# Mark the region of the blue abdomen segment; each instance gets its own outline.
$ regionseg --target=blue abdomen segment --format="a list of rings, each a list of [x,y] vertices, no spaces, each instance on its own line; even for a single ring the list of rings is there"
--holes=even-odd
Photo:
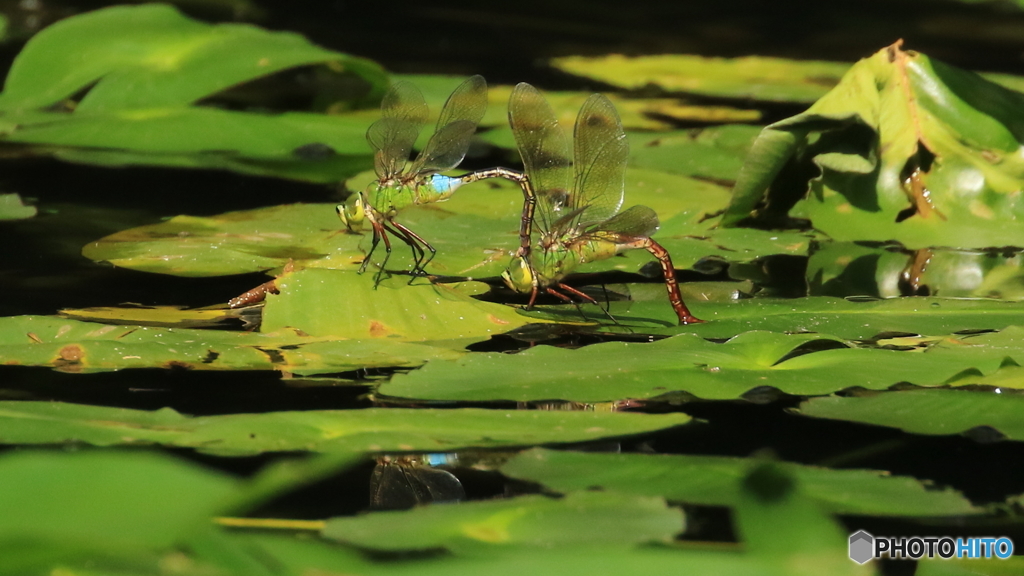
[[[458,460],[457,455],[453,453],[430,453],[423,456],[428,466],[442,466],[447,465],[451,466],[456,464]]]
[[[431,175],[431,185],[438,194],[447,195],[453,193],[462,183],[460,179],[437,174]]]

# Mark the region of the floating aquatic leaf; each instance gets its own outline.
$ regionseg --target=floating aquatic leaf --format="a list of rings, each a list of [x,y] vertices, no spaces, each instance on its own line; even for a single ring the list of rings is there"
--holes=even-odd
[[[740,481],[756,464],[755,459],[734,457],[654,454],[609,454],[533,449],[516,456],[501,468],[501,473],[520,479],[538,483],[560,492],[597,488],[621,493],[663,497],[670,501],[717,506],[737,506],[740,501]],[[958,492],[950,489],[941,490],[910,477],[889,475],[883,471],[858,469],[842,470],[780,462],[774,464],[794,476],[807,496],[831,513],[882,516],[946,516],[982,513],[981,509],[974,506]]]
[[[826,93],[851,66],[844,63],[817,61],[800,61],[754,56],[730,59],[705,57],[690,55],[666,55],[631,57],[612,55],[600,57],[586,57],[574,56],[557,58],[552,61],[553,66],[561,70],[627,88],[641,88],[651,84],[668,91],[776,102],[812,102]]]
[[[219,330],[182,329],[124,325],[107,325],[53,317],[0,317],[0,365],[46,366],[73,373],[118,370],[128,368],[183,368],[199,370],[274,370],[303,374],[330,373],[377,367],[415,367],[430,359],[455,358],[461,353],[453,350],[396,341],[368,340],[340,340],[299,335],[293,330],[283,330],[278,333],[235,332]]]
[[[0,402],[0,442],[7,444],[48,444],[82,443],[100,446],[157,444],[233,456],[272,452],[304,451],[338,453],[422,452],[451,451],[471,447],[493,448],[576,442],[644,433],[687,423],[691,418],[683,414],[654,415],[583,412],[512,411],[477,409],[384,409],[307,411],[189,417],[167,408],[152,412],[136,410],[47,402]]]
[[[467,355],[451,361],[432,361],[416,372],[397,375],[378,389],[383,394],[417,399],[477,401],[488,400],[601,402],[625,399],[652,398],[680,390],[704,399],[736,398],[755,388],[767,385],[792,395],[823,395],[854,386],[882,390],[905,380],[923,386],[945,384],[967,370],[982,374],[991,374],[1010,358],[1024,364],[1024,329],[1012,326],[1001,333],[951,339],[930,346],[924,354],[885,349],[854,347],[825,334],[784,334],[765,332],[745,332],[720,345],[686,333],[653,343],[602,343],[575,350],[539,346],[513,355],[495,353]],[[869,372],[859,369],[871,365]]]
[[[807,192],[804,182],[767,189],[788,160],[816,164],[820,176],[809,182],[809,193],[791,210],[794,216],[810,218],[815,228],[838,240],[898,240],[910,248],[951,245],[963,248],[1024,245],[1024,229],[1015,223],[1024,213],[1018,192],[1024,184],[1017,154],[1022,144],[1016,128],[1024,97],[973,74],[950,66],[913,51],[903,51],[899,42],[854,65],[837,87],[802,114],[768,126],[757,139],[736,184],[733,200],[721,222],[733,227],[767,202],[765,217],[777,217]]]
[[[171,548],[191,534],[202,532],[208,525],[210,517],[224,509],[225,498],[238,488],[238,483],[225,475],[159,454],[95,451],[79,453],[43,452],[10,452],[0,457],[0,478],[5,495],[0,502],[0,571],[12,574],[44,573],[28,568],[41,565],[45,568],[58,563],[78,559],[94,562],[100,558],[120,557],[129,558]]]
[[[35,206],[25,205],[18,194],[0,194],[0,221],[7,220],[17,220],[30,218],[36,215],[37,209]]]
[[[503,546],[558,547],[577,545],[627,547],[646,542],[667,542],[684,528],[682,510],[667,507],[661,498],[626,496],[622,494],[577,492],[558,499],[541,496],[531,496],[467,503],[456,506],[425,506],[406,511],[378,512],[362,516],[329,519],[321,534],[325,537],[364,548],[383,550],[423,550],[442,547],[464,554],[485,554]]]
[[[630,139],[631,149],[630,160],[631,166],[708,179],[718,182],[733,183],[754,140],[760,131],[758,126],[737,125],[659,134],[632,134]]]
[[[476,300],[463,291],[474,288],[473,284],[461,286],[429,283],[426,279],[410,287],[405,277],[392,278],[376,286],[371,274],[361,275],[355,272],[317,269],[309,269],[286,274],[275,281],[281,294],[268,296],[263,315],[262,329],[266,331],[298,330],[312,336],[400,341],[485,339],[491,335],[506,332],[530,322],[507,306]],[[486,285],[476,285],[478,289],[486,290]]]
[[[964,433],[979,427],[993,428],[1010,440],[1024,441],[1024,424],[1019,416],[1024,406],[1024,398],[1018,394],[981,391],[947,390],[906,390],[863,397],[827,397],[811,399],[801,404],[799,413],[808,416],[892,427],[916,434],[947,435]]]
[[[216,168],[329,182],[366,168],[370,158],[360,137],[371,119],[360,116],[329,117],[321,114],[291,112],[275,115],[230,111],[202,105],[203,101],[247,82],[297,67],[320,65],[359,79],[365,88],[343,97],[348,105],[369,104],[382,92],[387,80],[382,69],[370,61],[319,48],[294,33],[270,32],[249,25],[231,24],[211,25],[184,17],[173,8],[161,5],[110,7],[57,22],[32,38],[14,61],[0,97],[0,108],[9,124],[3,139],[74,161],[111,165],[138,164]],[[315,144],[328,153],[311,156],[302,151]],[[115,33],[117,44],[108,40]]]

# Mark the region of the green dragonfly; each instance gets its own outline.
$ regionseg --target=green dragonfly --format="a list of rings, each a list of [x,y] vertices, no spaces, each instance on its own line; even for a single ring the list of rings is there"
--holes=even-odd
[[[510,121],[535,200],[525,204],[523,219],[533,221],[539,240],[530,252],[516,255],[502,276],[508,286],[521,293],[530,294],[528,307],[532,306],[540,289],[566,302],[576,303],[567,293],[596,304],[593,298],[563,283],[563,279],[581,264],[609,258],[628,249],[645,249],[658,259],[662,267],[670,302],[681,324],[704,322],[691,314],[682,299],[669,253],[650,237],[659,227],[658,217],[652,208],[637,205],[620,212],[624,197],[624,180],[629,147],[622,125],[613,104],[604,95],[594,94],[586,100],[576,119],[574,138],[574,156],[570,155],[568,139],[558,124],[553,110],[541,93],[529,84],[521,83],[513,90],[509,106]]]
[[[396,220],[397,213],[407,206],[445,201],[462,185],[488,178],[504,178],[520,183],[527,205],[532,204],[532,193],[525,175],[520,172],[498,167],[452,177],[439,174],[457,167],[465,157],[471,138],[484,114],[487,103],[487,86],[483,76],[476,75],[463,82],[450,96],[442,109],[435,131],[413,162],[408,161],[415,142],[428,117],[427,105],[419,89],[409,82],[395,82],[385,94],[381,105],[382,117],[369,127],[366,137],[374,153],[374,162],[377,179],[367,189],[350,197],[349,201],[337,207],[338,214],[350,232],[356,232],[365,218],[370,223],[373,233],[371,248],[358,271],[364,272],[376,247],[382,240],[387,252],[374,281],[379,283],[391,253],[390,233],[409,245],[413,254],[413,277],[425,273],[425,268],[437,251],[424,239]],[[519,256],[529,252],[529,220],[521,223]]]

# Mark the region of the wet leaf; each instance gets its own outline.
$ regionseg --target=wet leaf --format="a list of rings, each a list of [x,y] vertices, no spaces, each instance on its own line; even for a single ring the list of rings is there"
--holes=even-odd
[[[974,559],[966,559],[960,560],[955,558],[945,559],[938,558],[930,559],[926,557],[918,560],[915,576],[1012,576],[1024,570],[1024,559],[1016,555],[1009,558],[993,562],[987,562],[982,566]]]
[[[811,399],[799,405],[799,413],[808,416],[898,428],[914,434],[947,435],[962,434],[978,427],[991,427],[1012,441],[1024,441],[1024,424],[1019,416],[1024,406],[1024,397],[1014,393],[1001,393],[981,391],[947,390],[906,390],[863,397],[828,397]]]
[[[715,506],[737,506],[740,501],[740,481],[756,463],[754,459],[716,456],[649,454],[607,454],[533,449],[517,456],[503,466],[500,472],[515,478],[539,483],[553,490],[565,492],[596,487],[628,494],[663,497],[670,501]],[[982,513],[981,509],[975,507],[958,492],[950,489],[939,490],[914,478],[888,475],[885,471],[857,469],[841,470],[781,462],[774,464],[794,476],[800,484],[805,495],[826,511],[836,514],[854,514],[878,516],[946,516]]]
[[[432,361],[419,371],[397,375],[378,389],[382,394],[420,399],[476,401],[487,400],[600,402],[636,398],[650,398],[681,390],[704,400],[736,398],[757,387],[769,386],[792,395],[822,395],[853,386],[881,390],[903,381],[925,386],[943,385],[967,370],[981,374],[992,374],[1005,362],[1015,360],[1024,365],[1024,329],[1012,326],[1001,333],[950,339],[934,344],[923,353],[874,348],[858,348],[828,335],[745,332],[721,345],[687,333],[652,343],[602,343],[575,350],[539,346],[513,355],[492,353],[467,355],[452,361]],[[871,365],[870,372],[860,369]]]
[[[512,411],[479,409],[385,409],[304,411],[189,417],[167,408],[152,412],[136,410],[47,402],[0,402],[0,442],[7,444],[54,444],[81,443],[102,446],[155,444],[196,449],[201,452],[238,456],[269,452],[304,451],[338,453],[424,452],[449,451],[471,447],[490,448],[576,442],[644,433],[687,423],[691,418],[683,414],[656,415],[577,412]]]
[[[298,330],[312,336],[403,341],[471,339],[482,340],[494,334],[503,333],[530,322],[508,306],[480,301],[467,294],[463,290],[486,291],[486,286],[433,284],[424,279],[409,287],[406,277],[394,277],[374,287],[373,275],[333,270],[309,269],[280,276],[275,282],[281,294],[268,296],[263,315],[262,331]]]
[[[717,182],[725,182],[731,185],[743,164],[744,158],[761,128],[753,126],[736,125],[660,134],[631,134],[630,143],[631,148],[630,161],[631,166],[708,179]]]
[[[345,97],[348,106],[370,104],[387,83],[383,70],[370,61],[317,47],[296,34],[266,31],[250,25],[228,24],[211,25],[184,17],[173,8],[161,5],[105,8],[59,21],[32,38],[14,62],[0,97],[0,107],[9,123],[4,140],[73,161],[115,165],[135,164],[219,168],[321,181],[335,181],[368,165],[368,154],[361,137],[370,119],[295,112],[275,115],[233,111],[204,106],[204,101],[245,83],[290,69],[315,65],[333,69],[336,76],[353,75],[365,88]],[[332,152],[324,158],[310,159],[294,152],[316,142]],[[116,32],[118,43],[108,42]]]
[[[29,218],[35,216],[37,212],[37,207],[24,204],[20,196],[16,193],[12,194],[0,194],[0,221],[9,220],[17,220]]]
[[[456,506],[432,505],[399,512],[379,512],[361,516],[329,519],[322,533],[324,537],[361,547],[379,550],[419,550],[445,548],[461,554],[486,554],[498,547],[528,546],[545,548],[583,545],[627,548],[639,543],[660,541],[667,542],[684,528],[682,510],[667,507],[661,498],[625,496],[621,494],[577,492],[558,499],[538,495],[467,503]]]
[[[968,248],[1024,244],[1024,229],[1014,223],[1024,214],[1024,202],[1017,197],[1024,182],[1016,155],[1021,145],[1016,130],[1024,95],[991,83],[975,74],[946,65],[917,52],[901,50],[899,42],[854,65],[840,84],[804,113],[766,127],[754,145],[735,187],[734,198],[722,221],[724,225],[735,225],[766,201],[784,208],[804,194],[803,183],[767,189],[788,160],[816,164],[821,176],[810,181],[808,195],[792,209],[792,215],[809,218],[815,227],[837,240],[898,240],[908,247],[949,246]]]
[[[421,365],[428,358],[452,358],[461,354],[453,350],[396,341],[370,340],[342,340],[304,336],[290,330],[273,333],[238,332],[122,325],[108,325],[51,317],[0,317],[0,365],[46,366],[73,373],[119,370],[126,368],[182,368],[200,370],[275,370],[301,374],[334,373],[374,367],[413,367]]]
[[[844,63],[817,61],[801,61],[755,56],[736,58],[713,58],[690,55],[664,55],[633,57],[610,55],[601,57],[588,57],[572,56],[553,59],[552,65],[560,70],[626,88],[637,89],[652,84],[666,91],[776,102],[812,102],[826,93],[851,66]]]

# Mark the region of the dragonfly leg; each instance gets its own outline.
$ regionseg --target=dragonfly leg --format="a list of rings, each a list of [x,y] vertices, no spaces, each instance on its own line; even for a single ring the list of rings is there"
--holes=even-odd
[[[597,300],[590,296],[570,286],[560,282],[558,285],[560,289],[564,290],[573,294],[585,301],[596,305],[611,321],[617,325],[620,325],[618,321],[612,316],[607,308],[601,306]]]
[[[373,233],[370,249],[359,267],[358,272],[360,274],[364,273],[371,259],[373,253],[379,244],[381,236],[383,233],[382,227],[375,221],[371,221]]]
[[[577,302],[568,296],[557,291],[549,287],[544,290],[549,294],[558,298],[568,303],[573,304],[584,320],[589,321],[589,319],[583,311],[578,302]],[[566,286],[560,283],[560,287],[564,287]],[[569,289],[573,292],[579,292],[572,289]]]
[[[401,239],[404,243],[410,247],[414,261],[412,271],[414,276],[420,268],[420,264],[423,260],[425,256],[425,252],[415,239],[407,235],[408,229],[403,227],[392,221],[386,224],[386,229],[392,234]]]
[[[693,316],[683,301],[674,272],[674,268],[669,253],[662,246],[652,239],[645,238],[636,243],[636,247],[644,248],[658,259],[662,268],[670,302],[676,314],[681,325],[697,323],[703,323],[704,321]]]
[[[426,275],[425,267],[431,262],[436,255],[436,250],[431,244],[415,233],[406,227],[396,222],[392,221],[392,225],[404,233],[410,239],[419,244],[420,256],[417,260],[417,262],[413,269],[413,273],[414,277],[418,275]],[[426,256],[425,250],[430,252],[430,256]]]
[[[390,257],[392,250],[391,244],[384,227],[380,222],[374,222],[375,232],[375,240],[378,236],[383,240],[385,247],[385,256],[375,277],[374,282],[374,289],[376,289],[380,282],[385,271],[386,265]],[[380,226],[380,231],[375,229]]]

